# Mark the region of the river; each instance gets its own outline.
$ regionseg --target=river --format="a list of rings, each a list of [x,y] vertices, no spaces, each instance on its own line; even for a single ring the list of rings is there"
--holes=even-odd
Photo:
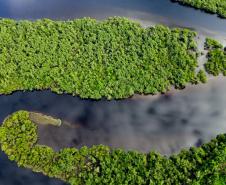
[[[17,92],[7,96],[0,96],[0,117],[1,123],[8,114],[21,109],[39,112],[60,118],[70,126],[69,128],[62,128],[57,131],[51,128],[40,130],[40,143],[47,144],[57,150],[63,147],[71,146],[80,147],[84,145],[91,146],[94,144],[105,144],[115,148],[120,147],[128,150],[135,149],[143,152],[147,152],[152,149],[156,150],[167,155],[178,151],[182,148],[193,146],[198,146],[204,142],[208,142],[212,138],[218,134],[226,132],[226,93],[226,80],[220,77],[215,79],[211,78],[207,84],[193,86],[189,86],[185,89],[181,91],[173,90],[165,95],[149,96],[144,97],[137,95],[130,99],[113,101],[105,101],[83,100],[78,97],[73,97],[69,95],[57,95],[49,91]],[[86,17],[91,17],[99,19],[104,19],[110,16],[124,16],[139,21],[144,26],[149,26],[157,24],[164,24],[170,26],[187,27],[195,30],[199,33],[200,37],[209,36],[214,37],[226,45],[226,20],[218,18],[216,15],[207,14],[201,11],[186,7],[173,3],[168,0],[57,0],[0,0],[0,17],[13,18],[18,20],[25,19],[35,20],[41,18],[49,18],[57,20],[63,20]],[[59,185],[63,182],[49,178],[37,173],[33,173],[29,170],[17,168],[15,164],[8,161],[4,154],[0,152],[0,185]]]

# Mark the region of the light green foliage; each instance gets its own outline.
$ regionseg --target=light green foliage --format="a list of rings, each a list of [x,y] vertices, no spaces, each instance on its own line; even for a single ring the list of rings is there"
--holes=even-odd
[[[206,40],[204,46],[204,47],[206,50],[211,49],[211,50],[214,49],[223,49],[223,45],[217,41],[213,39],[209,38],[206,38]]]
[[[9,155],[11,160],[15,160],[18,161],[19,166],[20,165],[24,164],[27,156],[23,155],[25,153],[29,152],[30,148],[31,147],[36,143],[37,139],[36,129],[36,125],[32,124],[33,123],[29,120],[28,113],[22,110],[19,114],[15,114],[5,121],[3,127],[0,131],[0,140],[2,144],[1,146],[4,151]]]
[[[174,1],[179,2],[179,3],[187,5],[200,9],[204,10],[211,13],[215,13],[219,15],[220,17],[225,18],[226,18],[226,1],[224,0],[171,0]]]
[[[164,93],[173,86],[177,88],[182,88],[188,83],[196,83],[196,75],[195,70],[197,66],[197,48],[195,39],[196,33],[187,29],[170,29],[164,26],[157,26],[145,29],[139,24],[125,18],[113,17],[101,22],[88,18],[66,21],[54,21],[46,19],[34,21],[17,21],[9,19],[0,19],[0,66],[2,70],[0,72],[0,94],[7,94],[17,90],[25,90],[50,89],[55,92],[60,93],[68,93],[74,95],[78,95],[83,98],[89,98],[98,99],[102,98],[113,99],[127,98],[136,93],[145,94],[149,94]]]
[[[178,185],[182,184],[195,185],[225,185],[226,175],[226,134],[219,135],[209,143],[205,144],[198,148],[193,147],[188,150],[183,150],[177,155],[173,155],[168,158],[157,153],[153,152],[146,154],[133,151],[126,151],[119,149],[110,149],[109,147],[101,145],[88,148],[83,146],[80,150],[73,148],[67,148],[63,149],[58,152],[53,151],[50,147],[37,144],[37,126],[29,120],[29,113],[25,111],[18,111],[7,118],[0,128],[0,142],[2,150],[7,154],[10,160],[16,161],[19,166],[30,168],[36,172],[41,172],[50,177],[58,178],[72,185],[93,185],[97,184],[116,185],[148,185]]]
[[[198,81],[202,83],[206,83],[207,82],[207,78],[206,74],[204,70],[200,70],[197,75],[197,77]]]
[[[222,75],[226,76],[226,54],[225,50],[221,44],[216,41],[212,40],[210,42],[208,38],[206,41],[206,49],[210,50],[209,51],[207,55],[208,60],[206,64],[205,63],[205,68],[208,73],[214,75],[214,76],[218,76],[220,74],[224,74]]]

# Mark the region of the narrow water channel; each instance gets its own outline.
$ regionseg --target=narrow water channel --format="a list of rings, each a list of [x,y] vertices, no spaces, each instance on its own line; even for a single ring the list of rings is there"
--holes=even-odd
[[[147,152],[153,149],[167,155],[178,151],[182,148],[193,146],[198,146],[204,142],[206,142],[218,134],[226,132],[226,93],[226,79],[220,78],[210,80],[208,84],[188,87],[182,91],[177,91],[173,90],[165,95],[151,96],[135,96],[131,99],[116,101],[103,101],[83,100],[77,97],[73,97],[69,95],[57,95],[49,91],[21,92],[17,92],[7,96],[0,96],[0,123],[9,114],[21,109],[39,112],[60,118],[74,129],[59,129],[56,135],[56,130],[40,128],[40,143],[47,144],[58,150],[63,147],[67,147],[74,146],[79,148],[84,145],[91,146],[94,144],[105,144],[115,148],[124,148],[128,150],[135,149],[143,152]],[[226,45],[226,20],[221,19],[214,15],[207,14],[201,11],[171,3],[170,0],[59,0],[0,0],[0,17],[19,19],[28,19],[33,20],[41,18],[48,18],[60,20],[64,20],[85,17],[91,17],[99,19],[103,19],[111,16],[123,16],[140,21],[144,26],[148,26],[156,24],[164,24],[170,26],[188,27],[198,31],[200,35],[214,37]],[[64,183],[43,176],[30,171],[17,168],[15,164],[8,161],[5,155],[0,152],[0,184],[7,185],[59,185]]]

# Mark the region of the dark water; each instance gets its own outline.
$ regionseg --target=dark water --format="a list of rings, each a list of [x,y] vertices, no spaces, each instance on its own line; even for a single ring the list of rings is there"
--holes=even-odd
[[[0,0],[0,17],[6,17],[18,19],[36,19],[40,18],[63,19],[68,19],[86,17],[91,17],[101,19],[111,16],[124,16],[154,22],[168,23],[187,27],[200,28],[207,30],[226,32],[226,20],[220,19],[215,15],[211,15],[194,9],[181,6],[175,3],[170,2],[170,0],[75,0],[13,0]]]
[[[73,125],[78,125],[78,128],[66,130],[63,129],[59,130],[57,135],[48,129],[42,131],[41,142],[47,143],[57,149],[67,146],[73,146],[80,147],[84,145],[105,144],[115,147],[119,147],[127,149],[134,149],[145,152],[154,149],[164,154],[169,154],[174,152],[178,152],[181,148],[192,146],[197,146],[204,142],[208,141],[219,133],[226,133],[226,97],[225,93],[226,87],[226,80],[219,79],[217,80],[211,80],[208,84],[193,87],[189,87],[182,91],[171,91],[168,95],[141,97],[126,100],[114,101],[100,101],[82,100],[77,97],[72,97],[68,95],[57,95],[48,91],[42,92],[17,92],[9,96],[0,96],[0,123],[9,114],[17,110],[22,109],[41,112],[61,118],[69,123]],[[110,16],[124,16],[138,20],[145,26],[160,23],[172,26],[190,27],[205,35],[209,35],[219,39],[223,44],[226,40],[226,20],[220,19],[215,15],[211,15],[191,8],[184,7],[166,0],[28,0],[0,0],[0,17],[20,19],[35,19],[47,17],[53,19],[61,19],[65,20],[87,16],[99,19],[103,19]],[[0,185],[59,185],[63,183],[56,180],[47,178],[40,174],[33,173],[29,170],[21,169],[17,168],[15,164],[8,161],[4,154],[0,153]]]

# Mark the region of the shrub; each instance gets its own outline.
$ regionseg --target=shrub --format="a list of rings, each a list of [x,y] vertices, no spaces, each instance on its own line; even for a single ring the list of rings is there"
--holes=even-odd
[[[205,65],[205,68],[208,73],[214,75],[214,76],[218,76],[220,74],[224,74],[222,75],[226,76],[226,54],[225,50],[224,50],[222,45],[216,41],[211,39],[212,40],[207,39],[205,45],[207,46],[209,46],[205,48],[209,50],[207,56],[208,60]]]

